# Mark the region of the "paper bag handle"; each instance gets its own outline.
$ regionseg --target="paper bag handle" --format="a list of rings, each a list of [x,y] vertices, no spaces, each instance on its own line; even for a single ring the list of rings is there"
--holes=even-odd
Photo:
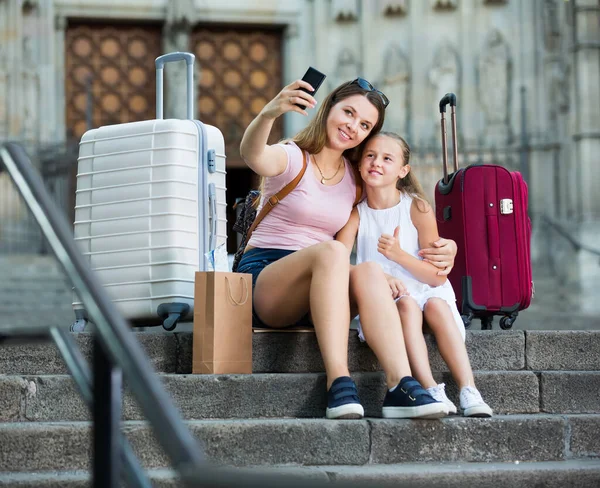
[[[246,281],[243,277],[240,277],[240,280],[243,284],[243,289],[242,293],[243,295],[245,290],[245,295],[243,299],[244,300],[236,301],[232,294],[231,287],[228,277],[224,277],[227,284],[227,288],[229,297],[236,305],[240,306],[245,304],[249,296],[249,291],[247,286]]]

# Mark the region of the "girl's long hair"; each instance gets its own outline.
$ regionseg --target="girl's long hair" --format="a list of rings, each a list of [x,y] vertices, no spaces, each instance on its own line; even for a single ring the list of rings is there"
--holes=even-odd
[[[417,208],[422,212],[427,211],[427,206],[423,203],[429,203],[427,196],[426,196],[420,183],[412,170],[403,178],[399,178],[396,184],[396,188],[401,192],[405,193],[416,199],[417,203]],[[397,141],[401,148],[403,162],[403,166],[409,164],[411,152],[410,147],[404,138],[394,132],[382,131],[377,135],[389,137]]]

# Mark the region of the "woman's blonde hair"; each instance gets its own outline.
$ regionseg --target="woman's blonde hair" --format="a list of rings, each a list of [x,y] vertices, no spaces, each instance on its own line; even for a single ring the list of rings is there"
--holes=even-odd
[[[358,146],[344,151],[343,155],[353,164],[357,163],[368,140],[379,132],[383,126],[385,117],[385,107],[380,95],[374,91],[367,91],[354,82],[350,81],[342,84],[335,89],[324,99],[319,108],[316,115],[308,125],[290,140],[294,142],[302,149],[312,154],[318,154],[324,147],[327,141],[327,119],[332,107],[343,100],[355,95],[364,95],[378,111],[378,119],[372,128],[368,136]]]
[[[401,192],[405,193],[416,199],[418,209],[423,212],[427,211],[427,206],[422,203],[429,203],[427,198],[420,183],[411,170],[404,178],[399,178],[396,184],[396,188]],[[403,166],[408,165],[410,161],[411,150],[406,140],[396,133],[387,131],[382,131],[376,135],[392,138],[400,145],[402,158]]]
[[[317,154],[324,148],[327,141],[327,119],[332,107],[341,101],[355,95],[363,95],[374,105],[378,112],[378,119],[365,139],[357,147],[345,150],[343,156],[347,158],[355,168],[368,140],[378,133],[383,126],[385,117],[385,107],[381,96],[375,91],[366,90],[353,81],[349,81],[342,84],[328,94],[320,105],[316,115],[303,130],[290,139],[283,139],[281,143],[292,141],[296,143],[301,149],[306,151],[310,154]],[[260,178],[259,190],[262,194],[264,189],[265,177]],[[261,200],[260,195],[253,203],[257,208]]]

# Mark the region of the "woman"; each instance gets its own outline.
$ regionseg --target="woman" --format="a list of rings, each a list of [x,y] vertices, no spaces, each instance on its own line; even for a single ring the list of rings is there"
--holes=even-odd
[[[384,328],[380,333],[390,340],[384,357],[375,351],[386,373],[388,385],[393,388],[410,373],[399,320],[385,276],[372,272],[367,266],[350,271],[349,254],[344,244],[333,239],[348,220],[356,194],[355,177],[351,164],[357,161],[368,138],[379,131],[383,126],[387,97],[363,78],[341,84],[326,97],[313,120],[287,144],[268,145],[267,140],[275,120],[284,113],[293,111],[308,116],[307,112],[297,105],[315,108],[317,101],[302,89],[314,91],[308,83],[298,80],[287,86],[266,105],[245,131],[240,147],[241,155],[251,169],[265,179],[260,206],[295,177],[299,173],[306,157],[308,169],[295,189],[267,215],[254,231],[237,270],[253,274],[253,303],[255,316],[268,327],[280,328],[295,324],[310,312],[326,371],[328,395],[327,418],[362,418],[364,414],[355,385],[349,375],[347,359],[350,301],[360,311],[363,327]],[[426,254],[448,273],[457,249],[453,242],[443,240]],[[417,383],[412,381],[405,400],[415,404],[414,416],[420,416],[419,406],[436,402]],[[371,301],[375,300],[390,304],[374,310]],[[369,280],[369,286],[356,285],[364,279]]]

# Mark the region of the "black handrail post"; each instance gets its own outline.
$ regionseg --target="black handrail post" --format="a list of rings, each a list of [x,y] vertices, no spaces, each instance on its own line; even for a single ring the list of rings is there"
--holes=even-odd
[[[66,365],[78,389],[81,396],[92,414],[94,401],[93,388],[93,376],[87,361],[85,360],[74,339],[72,334],[64,329],[54,327],[50,330],[50,334]],[[121,448],[122,464],[124,471],[124,476],[127,483],[130,488],[151,488],[152,486],[147,476],[128,442],[124,437],[124,433],[120,433],[120,438],[119,443]]]
[[[120,428],[122,401],[122,371],[114,366],[105,351],[98,336],[94,333],[93,352],[94,400],[93,405],[93,448],[94,452],[93,465],[93,488],[118,488],[119,484],[121,463]]]

